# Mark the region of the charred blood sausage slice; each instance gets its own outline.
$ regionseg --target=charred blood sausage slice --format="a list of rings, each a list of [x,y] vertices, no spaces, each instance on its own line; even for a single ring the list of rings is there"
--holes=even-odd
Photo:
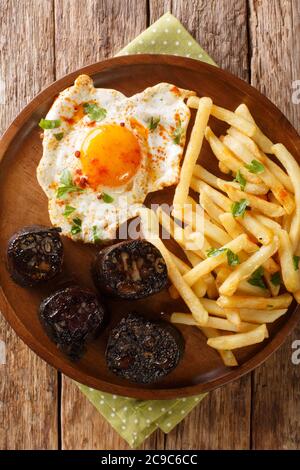
[[[164,322],[152,322],[141,317],[135,314],[129,314],[127,318],[123,318],[117,326],[111,331],[108,342],[106,352],[106,359],[108,367],[112,372],[119,376],[131,381],[143,384],[149,384],[155,382],[170,373],[177,365],[180,359],[184,349],[184,344],[183,339],[180,333],[176,328],[169,324]]]
[[[26,287],[34,286],[49,280],[56,276],[61,271],[63,259],[63,247],[59,232],[60,229],[35,225],[24,228],[13,235],[8,243],[7,255],[8,263],[8,268],[12,278],[17,283]]]
[[[122,242],[102,249],[97,255],[92,268],[95,285],[102,292],[112,296],[124,299],[140,299],[156,293],[162,290],[166,286],[168,277],[166,264],[159,250],[152,244],[144,240],[132,240]]]
[[[97,297],[92,291],[80,288],[76,286],[59,290],[42,301],[39,312],[41,322],[51,340],[55,342],[59,348],[73,360],[78,360],[85,351],[87,342],[97,336],[103,324],[104,318],[104,308]]]

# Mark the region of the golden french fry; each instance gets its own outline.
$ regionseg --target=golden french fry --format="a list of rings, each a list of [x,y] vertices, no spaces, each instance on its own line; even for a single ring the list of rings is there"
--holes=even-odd
[[[231,200],[235,202],[238,202],[243,199],[246,199],[251,207],[252,208],[257,210],[268,216],[273,218],[275,217],[279,217],[285,214],[285,210],[280,206],[276,204],[269,202],[254,195],[250,194],[245,195],[244,192],[233,188],[226,183],[222,184],[224,190],[228,195]]]
[[[272,323],[287,312],[287,309],[280,309],[269,311],[264,310],[246,309],[240,309],[239,314],[242,320],[247,322],[254,323]]]
[[[282,169],[279,165],[272,160],[260,150],[255,142],[250,138],[236,129],[231,126],[227,131],[227,133],[245,145],[255,156],[256,160],[262,160],[264,165],[268,168],[287,190],[293,193],[294,192],[294,188],[289,177]]]
[[[232,237],[230,238],[235,238],[245,232],[244,231],[243,229],[235,219],[231,213],[227,212],[220,215],[219,218],[220,221],[229,235]],[[249,240],[247,245],[244,250],[248,253],[252,253],[256,251],[257,251],[258,247],[255,243]]]
[[[294,269],[293,252],[293,247],[289,236],[287,232],[281,228],[280,224],[264,216],[257,214],[256,217],[259,221],[272,230],[277,234],[279,238],[280,244],[278,252],[281,269],[282,279],[285,286],[288,291],[292,292],[296,292],[300,287],[300,282],[299,273]]]
[[[216,301],[204,298],[202,299],[202,303],[208,313],[222,318],[228,318],[228,315],[231,315],[237,313],[242,321],[253,323],[271,323],[281,316],[287,312],[286,308],[282,309],[270,310],[263,310],[252,308],[237,308],[237,307],[229,309],[228,308],[220,307]]]
[[[272,147],[273,152],[286,170],[290,178],[294,188],[295,198],[295,203],[296,205],[294,217],[292,221],[289,234],[293,247],[294,251],[296,250],[299,244],[300,236],[300,175],[300,170],[299,166],[297,162],[292,155],[286,148],[283,144],[277,144]]]
[[[277,251],[279,247],[279,241],[277,236],[274,236],[272,242],[268,245],[263,246],[256,252],[251,256],[244,262],[237,266],[234,272],[232,272],[220,287],[218,292],[222,295],[233,295],[236,290],[241,282],[245,279],[249,278],[254,271],[259,267]],[[185,276],[189,275],[187,273]]]
[[[208,215],[216,224],[221,225],[220,222],[219,218],[223,213],[222,209],[219,208],[211,199],[204,189],[204,190],[201,191],[199,198],[199,202]]]
[[[170,252],[169,252],[172,259],[179,271],[181,275],[185,274],[191,269],[190,266],[181,259],[174,254]]]
[[[229,321],[235,325],[240,325],[241,321],[240,315],[239,315],[238,311],[231,311],[227,310],[226,313],[226,317]]]
[[[229,175],[231,174],[235,174],[225,165],[226,164],[221,161],[219,161],[218,166],[220,171],[225,174]]]
[[[275,197],[278,201],[283,206],[285,210],[288,214],[292,213],[295,207],[294,201],[291,195],[284,187],[276,177],[269,171],[267,167],[263,165],[263,171],[258,175],[260,179],[264,182],[266,186],[270,188]],[[246,164],[251,165],[252,162],[255,161],[255,155],[243,144],[238,140],[234,138],[230,135],[226,135],[224,139],[224,144],[239,158]]]
[[[259,195],[257,196],[265,195],[268,193],[269,189],[264,183],[258,184],[251,183],[247,181],[244,190],[245,194],[249,193],[250,194]],[[236,189],[240,189],[240,184],[234,181],[226,181],[226,183]],[[217,181],[221,180],[221,182],[225,180],[218,179]],[[218,185],[218,189],[220,189],[219,183]]]
[[[206,128],[212,107],[212,99],[205,97],[198,100],[197,112],[190,138],[186,151],[180,174],[179,182],[176,188],[173,202],[174,208],[174,215],[178,214],[186,201],[189,191],[190,182],[192,177],[194,167],[202,147],[205,129]]]
[[[231,209],[232,203],[228,197],[227,197],[219,191],[206,184],[206,183],[200,180],[193,177],[192,179],[191,186],[193,190],[200,193],[200,195],[202,191],[204,191],[208,194],[212,201],[224,210],[230,211]]]
[[[263,341],[268,335],[267,328],[265,324],[263,324],[245,333],[239,333],[232,335],[221,336],[214,338],[210,338],[207,340],[207,344],[212,347],[216,349],[227,350],[231,350],[259,343]]]
[[[238,219],[238,223],[244,227],[247,231],[261,243],[265,245],[268,245],[271,241],[273,237],[273,232],[262,224],[256,218],[249,214],[245,213],[244,217],[239,217]]]
[[[198,164],[196,164],[193,171],[193,176],[203,181],[209,185],[217,189],[218,189],[216,181],[216,176],[210,172],[200,165]]]
[[[197,321],[201,324],[205,325],[208,320],[208,313],[202,305],[200,301],[190,287],[186,283],[172,259],[167,249],[158,235],[157,225],[158,221],[154,212],[145,208],[141,208],[140,213],[141,225],[144,236],[147,240],[159,249],[167,265],[169,278],[190,310]]]
[[[231,250],[235,253],[237,253],[244,249],[245,244],[247,241],[247,235],[243,234],[223,246],[223,251],[219,251],[218,255],[209,257],[202,261],[188,272],[188,273],[184,275],[184,279],[190,287],[199,279],[206,274],[212,271],[218,266],[223,263],[227,261],[227,250]]]
[[[219,106],[213,105],[211,111],[211,115],[218,119],[223,121],[235,127],[251,137],[255,134],[256,130],[256,126],[244,118],[239,116],[233,112]],[[188,98],[187,104],[189,107],[197,109],[199,105],[199,98],[195,96],[192,96]]]
[[[272,298],[257,297],[245,296],[225,296],[221,295],[217,300],[217,304],[221,307],[226,308],[238,308],[242,309],[247,308],[262,309],[271,310],[275,309],[288,308],[293,298],[290,294],[286,293]]]
[[[221,330],[235,332],[247,332],[257,327],[253,323],[241,322],[239,324],[235,324],[226,319],[214,317],[209,316],[208,321],[206,327],[219,329]],[[189,314],[178,312],[174,312],[171,316],[171,322],[174,323],[184,324],[192,326],[198,326],[198,324],[195,320],[193,316]]]
[[[266,137],[256,124],[248,108],[245,104],[242,104],[236,108],[235,113],[236,114],[240,117],[246,119],[250,122],[255,125],[255,130],[254,135],[250,136],[265,153],[273,153],[272,150],[272,145],[273,145],[270,139]]]
[[[231,171],[235,174],[239,171],[246,180],[253,183],[260,184],[261,182],[260,178],[255,175],[251,173],[244,167],[241,162],[223,143],[213,132],[208,126],[205,132],[205,136],[210,145],[213,152],[217,159],[223,164]]]
[[[300,280],[298,272],[294,270],[293,253],[293,249],[292,244],[290,238],[288,234],[285,230],[280,230],[278,233],[280,244],[278,252],[281,269],[282,279],[285,286],[287,290],[291,292],[295,292],[300,289]]]

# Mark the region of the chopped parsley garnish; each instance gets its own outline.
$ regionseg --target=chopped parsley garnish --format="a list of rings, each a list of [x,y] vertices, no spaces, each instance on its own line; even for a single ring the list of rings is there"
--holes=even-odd
[[[231,207],[231,211],[234,217],[244,217],[244,214],[249,203],[246,199],[241,199],[240,201],[236,202],[233,203]]]
[[[82,223],[81,219],[77,218],[74,218],[72,222],[73,222],[73,224],[71,228],[71,234],[74,235],[75,235],[81,232],[82,228],[81,227]]]
[[[238,255],[229,249],[227,249],[227,261],[229,266],[235,266],[241,263],[240,262]]]
[[[97,226],[95,224],[92,228],[93,238],[94,243],[100,242],[101,240],[100,236],[99,235],[99,230]]]
[[[65,212],[64,210],[63,216],[67,217],[73,213],[76,209],[73,207],[69,205],[66,205],[65,208]]]
[[[208,250],[207,251],[207,257],[214,257],[220,255],[222,253],[226,252],[227,249],[225,248],[212,248]]]
[[[240,187],[243,192],[245,189],[246,184],[246,180],[241,173],[239,169],[234,180],[236,182],[240,184]]]
[[[264,172],[265,168],[263,164],[257,160],[253,159],[249,165],[245,164],[245,166],[251,173],[258,174]]]
[[[54,136],[58,142],[59,141],[62,140],[62,139],[64,135],[64,133],[62,132],[60,133],[58,133],[54,134]]]
[[[177,126],[174,130],[172,136],[173,138],[173,142],[176,144],[180,144],[181,138],[184,130],[183,129],[181,125],[181,120],[179,119]]]
[[[102,198],[105,203],[111,203],[115,200],[114,199],[113,197],[106,193],[102,193]]]
[[[84,109],[85,114],[87,114],[89,118],[93,121],[100,121],[104,119],[106,117],[107,113],[106,109],[100,107],[95,103],[84,103],[83,107]]]
[[[43,129],[45,130],[57,128],[61,125],[61,121],[60,119],[52,120],[42,118],[39,123],[39,126]]]
[[[295,271],[299,270],[299,266],[300,256],[294,255],[293,258],[293,263]]]
[[[149,121],[148,122],[148,128],[151,130],[155,130],[157,127],[160,121],[160,117],[151,117]]]
[[[261,288],[266,289],[266,286],[263,279],[264,270],[262,266],[261,265],[258,269],[253,272],[251,276],[248,280],[248,283],[254,286],[260,287]]]
[[[83,189],[75,185],[74,185],[71,174],[69,170],[64,170],[61,176],[60,181],[61,186],[58,187],[57,194],[57,198],[61,199],[65,197],[68,193],[75,192],[81,192],[84,190]]]
[[[282,281],[281,279],[281,275],[279,271],[275,273],[271,276],[270,280],[274,286],[278,286],[280,285]]]
[[[211,248],[211,249],[207,251],[207,257],[214,257],[226,252],[227,256],[227,262],[229,266],[234,266],[240,263],[238,255],[231,251],[230,249],[226,248]]]

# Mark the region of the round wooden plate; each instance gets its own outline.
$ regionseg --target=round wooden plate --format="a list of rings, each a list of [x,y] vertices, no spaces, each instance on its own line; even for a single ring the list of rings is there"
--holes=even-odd
[[[76,77],[82,73],[91,74],[97,87],[114,88],[129,96],[159,82],[171,82],[180,87],[196,91],[199,96],[210,96],[216,104],[232,110],[242,102],[247,104],[261,128],[273,141],[283,143],[300,162],[300,138],[286,118],[270,101],[249,85],[223,70],[194,60],[162,55],[140,55],[114,58],[86,67],[58,80],[37,96],[18,116],[5,133],[0,144],[0,257],[0,309],[17,334],[39,355],[50,364],[77,381],[103,391],[144,399],[166,399],[186,396],[208,391],[240,377],[260,364],[281,345],[296,324],[300,316],[300,309],[293,303],[288,313],[271,326],[269,339],[258,345],[238,350],[236,355],[240,365],[236,368],[228,368],[224,366],[217,352],[207,346],[205,338],[196,328],[180,326],[186,342],[184,357],[177,368],[163,380],[152,386],[142,386],[122,380],[110,373],[106,367],[104,355],[109,330],[123,316],[132,310],[152,318],[167,317],[172,311],[186,308],[180,301],[171,301],[167,291],[144,300],[132,302],[108,301],[109,322],[99,338],[90,345],[86,355],[77,363],[70,362],[47,337],[39,323],[37,312],[41,299],[59,287],[74,283],[93,288],[90,272],[90,263],[97,248],[64,239],[65,259],[63,272],[58,279],[40,288],[28,289],[21,288],[11,281],[6,268],[6,248],[9,237],[22,226],[34,224],[49,224],[46,198],[36,180],[36,168],[42,154],[42,148],[38,123],[41,117],[45,116],[55,97],[60,91],[71,85]],[[205,141],[201,156],[201,164],[218,174],[216,161]],[[174,188],[151,194],[146,203],[171,201]],[[219,134],[225,130],[226,126],[212,119],[212,128]]]

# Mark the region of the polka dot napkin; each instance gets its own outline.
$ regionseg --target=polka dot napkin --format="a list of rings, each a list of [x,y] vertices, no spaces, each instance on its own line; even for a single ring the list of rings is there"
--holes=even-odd
[[[148,436],[158,428],[167,433],[173,429],[207,394],[203,394],[193,397],[169,400],[138,400],[109,394],[92,389],[80,384],[77,384],[80,389],[108,422],[133,448],[139,447]],[[167,13],[118,53],[119,55],[146,53],[170,54],[193,58],[215,65],[215,63],[198,44],[173,15]]]

